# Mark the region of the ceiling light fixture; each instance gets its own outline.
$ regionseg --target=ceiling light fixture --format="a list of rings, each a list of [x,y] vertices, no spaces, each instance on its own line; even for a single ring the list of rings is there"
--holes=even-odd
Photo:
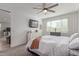
[[[42,11],[45,13],[47,13],[47,10]]]

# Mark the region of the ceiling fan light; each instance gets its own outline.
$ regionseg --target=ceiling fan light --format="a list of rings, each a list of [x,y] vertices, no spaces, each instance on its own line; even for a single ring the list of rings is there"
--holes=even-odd
[[[47,13],[47,10],[42,11],[45,13]]]

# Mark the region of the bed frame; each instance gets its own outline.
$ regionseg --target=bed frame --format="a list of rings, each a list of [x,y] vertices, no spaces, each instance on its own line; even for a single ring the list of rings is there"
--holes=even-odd
[[[28,53],[29,51],[32,55],[33,53],[33,56],[40,56],[40,55],[32,51],[28,48],[27,47]]]

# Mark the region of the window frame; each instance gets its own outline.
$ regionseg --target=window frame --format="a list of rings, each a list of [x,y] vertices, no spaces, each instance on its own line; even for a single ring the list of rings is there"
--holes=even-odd
[[[48,29],[49,28],[48,26],[48,23],[52,23],[52,22],[55,22],[60,20],[61,23],[63,23],[63,22],[61,22],[61,21],[66,20],[66,30],[64,31],[62,30],[61,31],[59,30],[59,32],[61,32],[61,33],[67,33],[69,29],[68,29],[68,18],[59,19],[59,20],[51,20],[51,21],[48,21],[46,25],[47,28],[46,28],[47,32],[55,32],[55,30],[54,31],[52,31],[51,27],[52,28],[51,24],[50,24],[50,30]],[[62,29],[62,27],[61,28]],[[65,32],[65,31],[67,31]],[[65,25],[64,25],[65,26]]]

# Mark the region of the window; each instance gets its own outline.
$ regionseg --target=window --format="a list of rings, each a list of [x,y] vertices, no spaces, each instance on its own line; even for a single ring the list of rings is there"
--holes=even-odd
[[[51,21],[47,22],[47,31],[50,32],[56,32],[67,33],[68,31],[68,19],[63,19],[59,20]]]

